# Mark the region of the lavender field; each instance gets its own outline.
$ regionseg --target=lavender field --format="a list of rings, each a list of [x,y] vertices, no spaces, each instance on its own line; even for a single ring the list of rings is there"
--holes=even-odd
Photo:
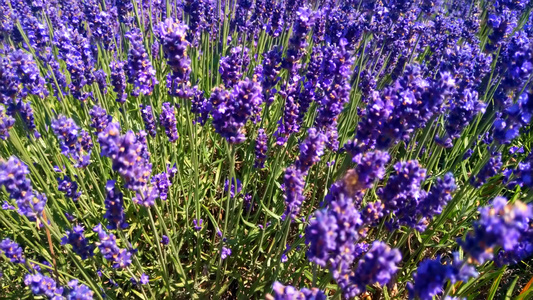
[[[0,281],[0,299],[266,299],[270,300],[485,299],[533,300],[533,1],[519,0],[95,0],[0,0]]]

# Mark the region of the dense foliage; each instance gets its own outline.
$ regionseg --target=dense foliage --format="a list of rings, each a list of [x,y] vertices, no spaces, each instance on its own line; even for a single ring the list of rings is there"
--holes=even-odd
[[[0,0],[0,193],[3,205],[0,211],[0,298],[75,299],[392,299],[527,299],[533,297],[533,203],[533,134],[531,130],[533,111],[533,4],[523,0],[308,1],[228,0],[161,0],[145,1],[105,0]]]

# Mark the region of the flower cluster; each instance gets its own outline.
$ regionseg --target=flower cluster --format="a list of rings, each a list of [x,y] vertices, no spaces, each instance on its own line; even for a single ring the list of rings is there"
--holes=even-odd
[[[65,175],[63,179],[59,178],[57,178],[58,184],[58,190],[66,194],[64,195],[74,201],[77,201],[81,195],[81,191],[78,191],[78,186],[77,182],[73,181],[70,177]]]
[[[57,136],[62,154],[73,159],[76,163],[75,167],[81,168],[86,167],[90,162],[91,144],[90,138],[73,120],[61,114],[57,119],[53,120],[51,126],[54,133]]]
[[[106,227],[109,229],[123,229],[128,227],[128,223],[126,223],[126,217],[124,211],[123,195],[120,191],[115,185],[115,181],[112,180],[108,180],[106,187],[107,192],[105,201],[104,201],[106,212],[103,217],[108,220],[109,225]]]
[[[88,258],[93,256],[94,246],[90,244],[88,240],[84,237],[84,229],[80,226],[76,224],[71,231],[69,230],[66,231],[66,235],[62,239],[61,244],[64,245],[68,244],[72,246],[73,252],[77,254],[84,260]]]
[[[286,286],[277,281],[273,284],[272,288],[274,292],[273,298],[269,299],[278,300],[326,300],[327,298],[323,291],[321,291],[316,288],[309,289],[305,288],[299,290],[292,286],[288,285]]]
[[[130,42],[130,46],[128,54],[128,62],[126,67],[128,79],[128,82],[134,85],[132,93],[133,96],[139,96],[140,94],[147,95],[153,94],[152,93],[154,86],[159,83],[155,76],[155,71],[150,61],[147,53],[144,47],[142,34],[139,29],[133,29],[125,35]]]
[[[466,236],[464,240],[458,240],[465,253],[467,253],[472,261],[482,264],[486,261],[493,259],[493,252],[496,247],[502,247],[503,250],[508,251],[513,250],[519,243],[521,236],[526,233],[529,226],[529,221],[532,217],[532,210],[531,206],[518,202],[510,205],[504,197],[496,197],[489,206],[483,207],[479,209],[480,215],[480,219],[474,223],[474,229],[472,233]]]
[[[106,129],[98,135],[98,141],[101,147],[101,155],[111,158],[113,170],[119,173],[123,178],[125,182],[125,187],[133,190],[138,191],[145,187],[148,182],[153,167],[149,161],[148,157],[144,157],[142,149],[146,147],[131,130],[122,135],[120,132],[120,126],[116,123],[110,123]]]
[[[6,238],[0,242],[0,250],[11,262],[16,263],[25,263],[25,260],[23,256],[23,251],[21,247],[15,242],[10,240],[9,238]]]
[[[5,190],[9,193],[9,198],[15,200],[18,210],[21,215],[25,216],[30,220],[36,220],[37,217],[41,215],[47,202],[47,197],[43,194],[38,193],[33,190],[30,180],[27,177],[30,173],[26,164],[25,164],[13,155],[8,161],[0,160],[0,186],[4,186]]]
[[[168,64],[171,68],[171,72],[167,78],[169,93],[180,97],[187,97],[189,86],[190,86],[189,77],[191,70],[191,61],[187,55],[187,48],[189,43],[186,39],[188,26],[177,22],[169,18],[168,18],[156,27],[155,34],[160,41]]]
[[[231,93],[220,88],[214,90],[209,100],[212,108],[211,112],[213,119],[213,125],[216,131],[230,143],[236,144],[244,141],[245,139],[242,129],[249,119],[253,116],[257,116],[260,111],[260,106],[262,102],[261,89],[257,82],[247,79],[236,84]]]
[[[159,118],[160,125],[165,128],[165,132],[168,137],[169,142],[175,142],[178,140],[177,123],[174,106],[167,102],[162,104],[162,112]]]
[[[111,234],[107,234],[103,229],[101,223],[93,228],[93,231],[97,234],[100,241],[96,243],[101,253],[105,259],[113,263],[113,268],[124,268],[129,266],[133,260],[131,258],[132,254],[130,250],[124,249],[119,248],[116,243],[116,239],[115,235]]]

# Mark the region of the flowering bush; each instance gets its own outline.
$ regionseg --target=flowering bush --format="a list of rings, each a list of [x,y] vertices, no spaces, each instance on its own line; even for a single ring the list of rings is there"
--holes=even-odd
[[[165,1],[45,1],[0,1],[0,192],[0,287],[6,298],[71,299],[391,299],[470,299],[531,298],[533,243],[533,136],[533,30],[532,3],[522,0],[455,1],[345,0],[341,1],[193,0]]]

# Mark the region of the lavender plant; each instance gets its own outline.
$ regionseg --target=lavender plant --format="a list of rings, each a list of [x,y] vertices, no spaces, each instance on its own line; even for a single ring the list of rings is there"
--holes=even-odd
[[[0,35],[0,286],[4,298],[71,299],[529,299],[533,294],[533,234],[533,133],[533,44],[532,3],[524,0],[448,1],[313,1],[215,0],[153,1],[23,1],[1,0]]]

